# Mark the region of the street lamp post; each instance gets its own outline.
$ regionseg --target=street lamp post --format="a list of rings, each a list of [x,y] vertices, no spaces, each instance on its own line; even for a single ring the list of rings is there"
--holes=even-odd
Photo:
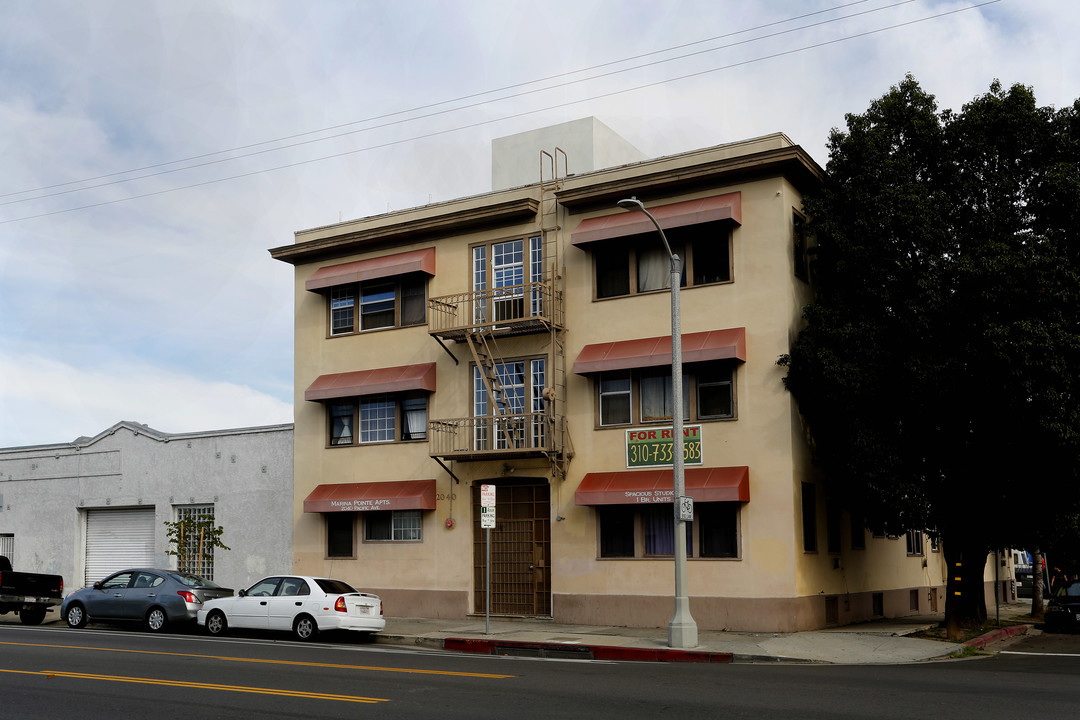
[[[617,201],[617,206],[627,210],[639,210],[649,218],[658,231],[671,263],[671,283],[670,287],[671,309],[673,436],[674,526],[675,593],[675,609],[668,627],[669,647],[682,649],[695,647],[698,643],[697,626],[690,612],[686,573],[687,567],[686,522],[681,511],[682,500],[685,494],[684,445],[682,406],[682,354],[680,296],[682,261],[672,250],[664,232],[657,220],[636,197]]]

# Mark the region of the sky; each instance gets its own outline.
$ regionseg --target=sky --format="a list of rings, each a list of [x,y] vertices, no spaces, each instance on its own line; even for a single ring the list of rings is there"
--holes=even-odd
[[[292,422],[293,266],[271,259],[268,249],[293,243],[296,231],[489,191],[491,139],[592,115],[651,158],[782,132],[826,167],[828,133],[911,73],[942,107],[956,109],[989,89],[992,80],[1033,86],[1039,104],[1062,108],[1080,97],[1080,4],[1072,0],[545,0],[183,0],[3,0],[0,4],[0,448],[71,442],[127,420],[178,433]]]

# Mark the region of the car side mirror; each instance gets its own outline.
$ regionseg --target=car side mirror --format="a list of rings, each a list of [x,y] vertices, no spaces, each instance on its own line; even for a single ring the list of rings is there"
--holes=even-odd
[[[92,588],[96,590],[100,590],[102,589],[102,585],[101,581],[95,581],[93,584]]]
[[[237,593],[238,597],[244,597],[247,595],[247,591],[244,589],[240,589]]]

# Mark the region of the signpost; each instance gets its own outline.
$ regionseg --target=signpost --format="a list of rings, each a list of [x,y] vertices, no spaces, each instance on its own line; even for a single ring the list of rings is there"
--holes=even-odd
[[[486,550],[485,585],[486,612],[485,617],[485,634],[490,635],[491,589],[491,529],[495,528],[496,508],[496,486],[488,484],[483,484],[480,489],[481,511],[481,528],[485,530]]]

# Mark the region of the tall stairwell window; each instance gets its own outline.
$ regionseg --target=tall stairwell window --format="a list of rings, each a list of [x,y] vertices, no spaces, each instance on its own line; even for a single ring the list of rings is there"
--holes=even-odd
[[[476,450],[543,447],[546,440],[543,425],[543,392],[545,380],[545,358],[495,363],[490,381],[494,398],[489,397],[482,368],[473,366],[473,391],[475,427],[474,446]]]
[[[475,322],[482,323],[491,319],[497,322],[509,322],[543,314],[543,296],[530,284],[541,279],[543,272],[543,250],[541,238],[537,236],[527,239],[519,239],[474,246],[472,250],[473,292],[477,295],[472,316]]]

